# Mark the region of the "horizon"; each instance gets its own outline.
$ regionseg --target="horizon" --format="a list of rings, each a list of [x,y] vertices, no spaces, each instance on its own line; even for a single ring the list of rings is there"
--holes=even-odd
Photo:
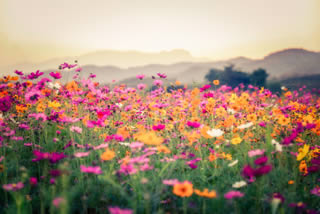
[[[70,56],[78,56],[103,50],[126,51],[136,51],[146,53],[156,53],[178,49],[186,50],[193,56],[197,58],[207,58],[214,61],[240,57],[258,59],[276,51],[293,48],[300,48],[316,52],[320,52],[320,2],[316,0],[301,1],[297,0],[284,0],[280,2],[273,0],[266,2],[257,2],[252,0],[220,2],[216,0],[206,0],[186,2],[180,0],[151,2],[144,0],[139,0],[135,2],[128,2],[108,0],[104,1],[96,0],[90,2],[71,0],[66,2],[61,0],[47,2],[38,0],[23,2],[16,0],[1,0],[0,5],[0,25],[2,30],[0,34],[0,45],[2,49],[0,67],[29,62],[36,64],[48,60]]]

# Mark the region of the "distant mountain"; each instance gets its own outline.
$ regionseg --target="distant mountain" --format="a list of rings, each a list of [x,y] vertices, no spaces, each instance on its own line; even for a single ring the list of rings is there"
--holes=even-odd
[[[79,56],[58,58],[51,59],[40,63],[35,64],[31,63],[23,63],[15,65],[8,66],[1,69],[0,73],[6,73],[11,72],[16,69],[25,71],[29,73],[36,70],[45,70],[58,68],[61,63],[66,62],[72,63],[78,61],[81,65],[108,66],[114,66],[122,68],[141,66],[152,64],[169,64],[181,62],[196,62],[209,60],[205,58],[197,58],[192,56],[188,51],[181,49],[175,49],[170,51],[164,51],[152,53],[135,51],[127,51],[105,50],[93,52]]]
[[[216,61],[198,62],[204,59],[198,59],[193,57],[187,52],[183,50],[175,50],[166,52],[154,53],[144,53],[132,51],[125,52],[111,51],[101,51],[84,55],[77,58],[56,59],[48,61],[38,65],[38,69],[50,71],[57,70],[58,65],[65,61],[72,63],[77,59],[83,69],[81,76],[89,76],[91,72],[97,75],[97,80],[102,83],[110,83],[114,80],[127,82],[138,74],[144,74],[149,77],[158,73],[166,73],[171,80],[179,80],[184,83],[205,82],[204,78],[211,68],[222,69],[226,66],[232,64],[241,71],[250,72],[258,68],[265,68],[269,74],[269,78],[283,79],[293,77],[316,74],[320,74],[320,53],[301,49],[287,49],[272,53],[261,59],[251,59],[243,57],[239,57],[227,60]],[[124,62],[130,65],[137,63],[148,63],[142,65],[123,68],[115,65]],[[172,64],[164,64],[170,62],[171,59]],[[32,71],[37,69],[34,67]]]

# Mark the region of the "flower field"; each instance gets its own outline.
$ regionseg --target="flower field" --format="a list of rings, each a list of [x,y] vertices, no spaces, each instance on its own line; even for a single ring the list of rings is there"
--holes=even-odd
[[[263,88],[241,86],[234,88],[219,84],[219,80],[199,88],[182,87],[181,82],[171,83],[171,91],[166,90],[166,75],[158,73],[154,79],[155,90],[144,84],[144,75],[136,76],[141,82],[134,89],[121,84],[110,86],[100,85],[93,75],[80,79],[81,68],[76,65],[64,63],[57,72],[52,72],[46,77],[38,71],[29,75],[17,70],[14,76],[3,77],[0,81],[0,213],[156,213],[320,213],[320,96],[302,89],[295,91],[284,90],[280,95]],[[65,73],[74,73],[73,80],[63,84],[59,82]]]

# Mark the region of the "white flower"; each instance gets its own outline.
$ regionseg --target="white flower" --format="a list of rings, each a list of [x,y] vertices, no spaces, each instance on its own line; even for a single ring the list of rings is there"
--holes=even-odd
[[[125,146],[129,146],[130,144],[131,143],[123,142],[119,142],[119,144]]]
[[[236,182],[231,186],[234,188],[240,188],[245,186],[248,184],[246,182],[242,180],[242,181]]]
[[[231,167],[237,164],[238,162],[238,160],[236,160],[228,164],[228,167]]]
[[[225,133],[220,129],[210,129],[212,130],[208,130],[207,133],[209,135],[212,137],[219,137],[223,135]]]
[[[275,150],[278,152],[282,152],[282,145],[278,142],[273,139],[272,138],[271,144],[274,145],[275,145]]]
[[[287,89],[284,85],[283,87],[282,85],[281,90],[286,90]]]
[[[230,108],[228,108],[227,111],[228,113],[232,114],[236,113],[236,111]]]
[[[49,82],[48,85],[49,88],[54,89],[60,89],[61,87],[61,86],[57,81],[54,85],[52,82]]]
[[[115,105],[119,107],[120,108],[124,105],[121,103],[116,103]]]
[[[252,122],[248,122],[250,123],[243,124],[237,127],[239,129],[245,129],[250,127],[254,124]]]

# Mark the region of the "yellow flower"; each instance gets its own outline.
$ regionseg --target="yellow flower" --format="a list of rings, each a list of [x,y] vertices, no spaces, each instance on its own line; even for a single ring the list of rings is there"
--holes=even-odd
[[[61,105],[59,102],[55,101],[51,102],[50,100],[48,103],[48,107],[50,107],[54,109],[56,109],[62,106]]]
[[[297,161],[300,161],[301,160],[306,156],[309,151],[310,146],[306,144],[305,143],[304,147],[299,149],[299,153],[297,157]]]
[[[243,141],[242,140],[240,137],[236,137],[232,139],[231,142],[233,144],[239,144]]]

